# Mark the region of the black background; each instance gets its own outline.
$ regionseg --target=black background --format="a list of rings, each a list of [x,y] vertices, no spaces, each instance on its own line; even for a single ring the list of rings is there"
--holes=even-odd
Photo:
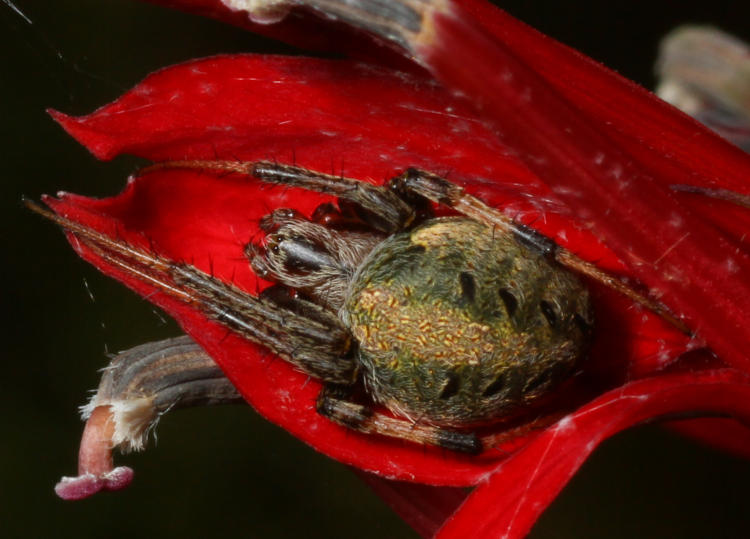
[[[343,466],[316,453],[244,406],[182,411],[166,418],[160,426],[158,444],[151,443],[146,453],[118,458],[136,469],[136,480],[128,490],[72,504],[55,498],[52,487],[61,474],[74,474],[80,428],[76,409],[98,382],[97,370],[105,365],[105,350],[114,351],[178,333],[177,327],[141,300],[78,259],[54,227],[23,210],[19,198],[64,190],[98,196],[115,195],[137,163],[132,157],[98,163],[48,118],[43,110],[48,106],[73,114],[86,113],[111,100],[155,69],[191,58],[226,52],[257,51],[294,52],[285,47],[218,23],[133,1],[59,0],[52,2],[16,1],[33,23],[29,24],[5,6],[1,7],[0,123],[2,150],[1,179],[3,344],[0,399],[0,537],[285,537],[414,536],[413,532]],[[694,444],[653,426],[619,435],[599,448],[535,527],[531,537],[742,537],[750,526],[747,498],[750,470],[748,463]],[[750,6],[745,2],[534,2],[517,0],[501,3],[514,15],[648,87],[653,87],[652,66],[659,38],[676,25],[688,22],[710,23],[749,38]]]

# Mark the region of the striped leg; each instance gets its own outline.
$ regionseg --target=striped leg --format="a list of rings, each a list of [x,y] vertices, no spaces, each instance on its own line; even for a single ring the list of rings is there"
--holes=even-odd
[[[440,447],[450,450],[476,455],[482,452],[482,443],[475,434],[448,430],[433,426],[423,425],[402,419],[394,418],[374,410],[369,406],[350,401],[348,388],[328,385],[321,390],[316,406],[318,413],[338,424],[365,434],[375,434],[404,440],[415,443]]]

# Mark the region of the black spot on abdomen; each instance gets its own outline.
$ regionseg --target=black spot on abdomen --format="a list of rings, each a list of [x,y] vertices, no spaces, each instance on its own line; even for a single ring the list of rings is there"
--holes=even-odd
[[[482,394],[482,395],[486,397],[490,397],[500,392],[506,385],[507,377],[503,374],[499,374],[496,378],[490,385],[486,387]]]
[[[445,400],[450,398],[458,393],[460,380],[458,375],[454,372],[450,372],[447,377],[442,390],[439,396],[440,399]]]
[[[518,301],[513,293],[508,290],[504,288],[500,288],[498,292],[501,299],[505,307],[506,312],[508,316],[512,318],[515,314],[517,310],[518,306]]]
[[[476,296],[476,283],[474,278],[469,272],[461,272],[459,276],[459,280],[461,291],[461,299],[466,304],[475,302]]]
[[[556,327],[558,322],[558,317],[553,305],[549,301],[542,300],[539,305],[541,311],[543,315],[551,327]]]

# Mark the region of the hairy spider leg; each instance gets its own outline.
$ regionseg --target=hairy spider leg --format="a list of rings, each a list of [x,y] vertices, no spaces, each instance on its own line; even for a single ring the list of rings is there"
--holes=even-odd
[[[454,451],[476,455],[482,452],[483,444],[474,433],[466,433],[428,425],[424,425],[404,419],[396,418],[376,412],[372,407],[351,401],[351,388],[336,386],[329,384],[320,392],[316,405],[318,413],[338,424],[365,434],[375,433],[412,442],[435,446]]]
[[[657,301],[642,294],[630,286],[613,276],[556,244],[553,240],[527,226],[517,223],[509,217],[485,204],[477,198],[465,192],[463,188],[433,173],[413,168],[406,171],[389,182],[393,191],[407,195],[416,194],[437,203],[448,206],[469,217],[485,224],[514,234],[520,242],[524,243],[563,266],[584,275],[609,287],[656,314],[685,334],[691,334],[689,328],[663,305]]]

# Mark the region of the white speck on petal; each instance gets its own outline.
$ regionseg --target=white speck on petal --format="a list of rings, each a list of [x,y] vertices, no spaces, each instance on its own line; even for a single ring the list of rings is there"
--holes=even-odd
[[[680,228],[683,224],[683,220],[681,216],[677,214],[674,213],[670,215],[669,225],[675,228]]]
[[[570,430],[575,428],[575,423],[573,419],[569,416],[568,416],[561,419],[557,424],[555,428],[558,432],[562,432]]]
[[[234,11],[245,11],[252,22],[260,24],[271,24],[276,23],[284,19],[290,8],[290,2],[287,0],[221,0],[224,5]]]

